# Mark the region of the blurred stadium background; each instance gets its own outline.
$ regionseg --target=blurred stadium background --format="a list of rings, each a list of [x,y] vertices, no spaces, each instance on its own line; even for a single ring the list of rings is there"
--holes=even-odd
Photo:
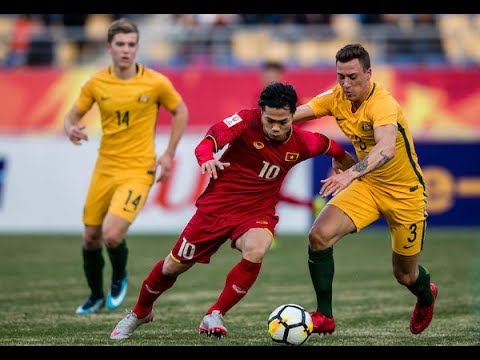
[[[276,60],[286,65],[285,79],[297,87],[302,103],[335,84],[334,58],[336,51],[347,43],[360,41],[372,55],[373,78],[384,83],[401,103],[408,117],[428,183],[430,224],[448,226],[477,226],[480,222],[475,206],[480,196],[480,86],[480,15],[475,14],[5,14],[0,15],[0,109],[0,231],[17,232],[31,231],[76,232],[81,230],[80,218],[83,200],[95,158],[100,130],[97,108],[85,117],[91,141],[81,147],[71,146],[63,132],[63,116],[78,94],[80,87],[90,73],[108,64],[110,59],[105,50],[106,31],[112,20],[124,16],[131,17],[138,22],[141,33],[138,61],[169,75],[190,107],[191,118],[186,135],[179,148],[173,175],[168,184],[153,188],[149,202],[132,230],[140,232],[178,232],[193,212],[193,203],[205,184],[205,178],[199,177],[192,150],[209,125],[242,108],[252,106],[261,87],[260,66],[266,60]],[[319,179],[325,176],[329,162],[319,159],[297,167],[286,183],[286,190],[299,197],[309,197],[318,192]],[[280,203],[279,210],[282,219],[278,229],[283,232],[305,233],[311,221],[308,210]],[[345,140],[331,118],[310,121],[309,126],[341,141]],[[162,148],[168,134],[169,116],[161,110],[158,123],[158,147]]]
[[[359,241],[344,241],[338,247],[338,308],[339,332],[326,344],[426,345],[478,345],[480,282],[479,210],[480,185],[480,14],[0,14],[0,265],[3,287],[0,297],[0,308],[16,316],[0,319],[0,344],[19,344],[108,344],[107,335],[121,314],[102,314],[93,319],[74,319],[73,311],[85,294],[80,255],[82,206],[96,155],[100,131],[98,109],[92,109],[85,120],[91,141],[75,148],[63,134],[63,117],[91,72],[109,64],[110,58],[105,52],[106,30],[113,19],[125,16],[135,19],[141,31],[138,61],[169,75],[190,108],[190,124],[179,146],[171,179],[161,186],[155,185],[144,210],[132,227],[131,286],[126,306],[133,306],[138,285],[153,263],[164,255],[194,211],[194,202],[208,180],[200,175],[192,151],[209,126],[243,107],[252,107],[261,86],[261,63],[271,59],[285,64],[285,79],[296,87],[303,103],[336,83],[334,56],[339,47],[352,42],[362,42],[372,56],[373,80],[382,81],[399,100],[409,120],[427,183],[430,234],[425,259],[441,285],[439,312],[423,342],[395,332],[408,322],[412,298],[395,284],[390,272],[388,234],[381,220],[359,236]],[[246,302],[230,317],[233,330],[245,328],[245,308],[254,317],[246,322],[255,335],[246,331],[230,344],[259,344],[268,343],[262,322],[277,302],[299,301],[311,308],[314,300],[298,295],[312,290],[304,264],[307,232],[312,220],[309,210],[280,203],[278,233],[286,239],[268,261],[264,275]],[[214,276],[207,270],[187,276],[193,281],[179,287],[175,297],[165,299],[166,309],[174,314],[176,302],[190,298],[190,284],[198,283],[195,307],[185,302],[186,316],[181,324],[167,317],[170,327],[163,331],[157,323],[136,344],[158,344],[158,331],[165,339],[175,327],[196,331],[197,318],[222,286],[223,276],[238,256],[227,250],[220,252]],[[326,176],[329,162],[321,158],[299,164],[288,178],[285,189],[293,196],[308,198],[319,191],[319,180]],[[348,144],[329,117],[309,122],[309,127]],[[169,132],[167,112],[159,111],[157,149],[162,150]],[[364,309],[353,308],[356,298],[351,298],[351,288],[365,290]],[[400,297],[404,306],[398,314],[402,325],[389,323],[390,314],[396,312]],[[176,344],[185,334],[178,328],[165,344]],[[45,316],[59,324],[55,331],[45,329]],[[369,313],[370,309],[384,309],[381,319]],[[379,339],[379,323],[393,327],[384,331]],[[368,287],[381,284],[378,294]],[[193,337],[188,344],[197,344]]]

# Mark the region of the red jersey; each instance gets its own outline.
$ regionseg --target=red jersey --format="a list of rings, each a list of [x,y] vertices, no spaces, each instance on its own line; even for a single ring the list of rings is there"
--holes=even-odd
[[[211,137],[215,142],[216,152],[228,144],[229,146],[220,158],[221,162],[231,162],[230,166],[218,171],[218,179],[211,179],[206,189],[199,197],[196,202],[197,208],[204,213],[238,219],[254,214],[275,215],[275,207],[279,199],[279,192],[283,182],[289,170],[298,163],[328,151],[332,140],[322,134],[310,132],[293,125],[290,136],[285,142],[281,143],[270,140],[264,134],[261,121],[261,108],[243,110],[212,126],[208,131],[206,137]]]

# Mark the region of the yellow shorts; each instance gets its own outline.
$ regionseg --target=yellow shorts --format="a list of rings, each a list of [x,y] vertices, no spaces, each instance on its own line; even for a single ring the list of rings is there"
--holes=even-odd
[[[154,174],[146,174],[146,171],[129,173],[125,172],[109,175],[98,171],[94,171],[90,184],[85,203],[83,215],[83,224],[92,226],[101,225],[106,214],[109,213],[119,216],[132,223],[144,205],[154,180]]]
[[[426,201],[425,196],[420,190],[416,196],[411,195],[403,197],[397,194],[396,198],[386,189],[362,181],[356,180],[327,203],[333,205],[340,209],[351,218],[358,231],[384,216],[389,226],[391,236],[392,250],[396,253],[402,255],[409,256],[417,254],[421,252],[425,235],[427,214],[426,209]]]

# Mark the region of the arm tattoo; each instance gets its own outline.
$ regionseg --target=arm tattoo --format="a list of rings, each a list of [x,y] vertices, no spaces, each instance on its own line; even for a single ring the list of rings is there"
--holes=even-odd
[[[358,162],[358,163],[354,165],[353,170],[359,173],[362,173],[367,169],[368,165],[368,161],[369,155],[367,155],[364,159]]]
[[[379,163],[376,168],[381,166],[386,163],[390,160],[392,159],[384,154],[383,155],[383,151],[381,151],[380,154],[382,157],[382,158],[379,162]]]
[[[353,170],[361,174],[366,172],[366,170],[369,164],[368,159],[369,161],[369,153],[365,158],[354,165]],[[378,162],[370,171],[374,170],[378,168],[386,163],[391,160],[391,157],[386,156],[382,151],[380,152],[381,158]]]

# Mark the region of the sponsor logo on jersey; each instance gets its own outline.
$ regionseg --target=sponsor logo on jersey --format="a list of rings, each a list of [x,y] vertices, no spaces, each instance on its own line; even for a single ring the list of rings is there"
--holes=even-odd
[[[256,221],[257,225],[258,224],[268,225],[268,221],[260,220]]]
[[[299,158],[299,153],[297,153],[287,152],[285,157],[285,161],[289,162],[293,162],[298,160],[297,159]]]
[[[229,117],[224,119],[223,121],[229,128],[242,121],[243,119],[237,114],[235,114]]]
[[[149,102],[150,98],[150,96],[146,95],[142,95],[138,98],[138,102],[145,103]]]
[[[264,148],[265,145],[262,142],[258,141],[254,141],[253,144],[256,149],[260,149]]]

